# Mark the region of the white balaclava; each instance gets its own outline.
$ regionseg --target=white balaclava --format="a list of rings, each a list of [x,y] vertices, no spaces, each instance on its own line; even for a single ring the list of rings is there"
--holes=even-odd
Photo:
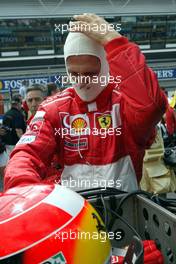
[[[86,88],[80,89],[81,83],[79,82],[75,83],[72,79],[71,82],[75,90],[78,95],[83,101],[90,102],[96,99],[96,98],[104,89],[107,86],[109,78],[109,67],[108,63],[106,59],[106,55],[103,47],[95,41],[85,35],[85,34],[77,32],[69,32],[64,47],[64,55],[67,73],[68,75],[68,71],[66,61],[69,56],[82,55],[91,55],[95,56],[100,59],[101,67],[100,72],[96,79],[87,85]]]

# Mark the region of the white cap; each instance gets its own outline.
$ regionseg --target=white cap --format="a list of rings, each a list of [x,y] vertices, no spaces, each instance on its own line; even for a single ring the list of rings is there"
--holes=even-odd
[[[109,67],[108,63],[106,59],[106,54],[104,49],[102,45],[99,44],[94,40],[90,38],[83,33],[75,32],[69,32],[64,47],[64,53],[65,63],[67,62],[66,61],[69,56],[88,55],[92,55],[100,59],[101,67],[100,71],[99,76],[105,76],[107,81],[103,86],[101,83],[97,83],[96,90],[92,86],[92,90],[85,92],[87,91],[80,91],[78,87],[75,86],[75,90],[82,100],[87,101],[91,101],[95,99],[107,85],[108,83],[109,71]],[[66,65],[66,70],[67,68],[67,63]],[[67,72],[68,74],[68,69]]]
[[[65,63],[69,56],[78,55],[91,55],[95,56],[99,58],[101,63],[101,75],[106,75],[108,72],[109,74],[109,67],[108,63],[106,59],[106,54],[102,45],[99,44],[95,41],[84,34],[83,33],[75,32],[69,32],[64,47],[64,53]]]

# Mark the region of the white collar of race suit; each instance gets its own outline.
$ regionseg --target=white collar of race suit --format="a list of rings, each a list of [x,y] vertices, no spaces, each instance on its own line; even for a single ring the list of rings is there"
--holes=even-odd
[[[96,99],[91,101],[92,102],[86,102],[81,99],[77,94],[75,90],[75,88],[73,91],[75,95],[75,99],[78,104],[79,108],[82,113],[89,112],[101,111],[105,111],[107,110],[107,106],[110,101],[111,103],[111,98],[113,89],[115,89],[115,85],[113,83],[109,83],[105,89],[98,95]]]

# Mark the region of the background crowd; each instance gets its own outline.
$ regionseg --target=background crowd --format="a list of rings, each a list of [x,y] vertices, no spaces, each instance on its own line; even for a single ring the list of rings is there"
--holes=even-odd
[[[27,128],[35,114],[39,106],[42,102],[44,100],[48,97],[60,92],[55,83],[49,83],[45,86],[41,84],[35,84],[29,85],[28,81],[24,80],[23,84],[20,89],[18,94],[13,94],[10,103],[10,109],[3,114],[1,121],[0,128],[0,189],[3,190],[3,180],[4,170],[8,161],[10,157],[10,154],[21,137],[25,132]],[[1,115],[4,111],[3,106],[3,102],[1,100]],[[55,170],[52,170],[52,173],[55,173]]]

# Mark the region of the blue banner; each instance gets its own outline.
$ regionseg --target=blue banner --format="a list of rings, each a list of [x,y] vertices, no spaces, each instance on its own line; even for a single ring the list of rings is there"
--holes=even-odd
[[[54,82],[58,85],[60,84],[57,82],[56,81],[58,77],[59,76],[39,76],[35,77],[21,78],[14,78],[4,79],[0,79],[0,91],[5,92],[13,91],[14,90],[18,91],[22,85],[22,83],[24,80],[28,80],[29,81],[29,85],[31,85],[35,83],[41,84],[45,85],[50,82]]]
[[[52,76],[40,76],[21,78],[14,78],[0,79],[0,91],[5,92],[9,92],[18,91],[22,85],[23,80],[28,80],[30,85],[34,83],[42,84],[45,85],[50,82],[55,82],[57,86],[64,86],[67,84],[67,80],[63,79],[65,78],[62,79],[62,76],[50,75]],[[158,80],[169,80],[176,79],[176,69],[157,69],[153,68],[154,72],[157,74]]]
[[[167,80],[176,79],[176,69],[154,69],[154,72],[157,74],[158,80],[162,80],[169,79]]]

